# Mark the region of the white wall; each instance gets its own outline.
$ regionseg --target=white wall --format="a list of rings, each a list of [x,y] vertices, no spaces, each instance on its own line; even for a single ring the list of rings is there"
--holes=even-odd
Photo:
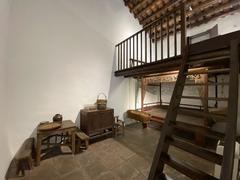
[[[13,0],[11,5],[10,24],[9,55],[7,67],[8,75],[7,83],[9,116],[9,121],[7,129],[10,153],[13,156],[25,138],[29,137],[40,121],[51,120],[52,116],[57,113],[63,114],[64,119],[69,119],[76,120],[80,109],[85,105],[95,103],[98,93],[103,92],[116,100],[121,95],[121,99],[116,102],[110,100],[113,107],[117,108],[120,103],[125,108],[115,111],[119,114],[123,113],[126,109],[124,105],[128,96],[125,92],[128,85],[128,80],[120,78],[111,77],[113,71],[114,51],[114,45],[118,42],[136,32],[140,27],[124,5],[122,0],[56,0],[41,0],[37,1],[29,0]]]
[[[4,176],[11,158],[9,153],[8,144],[8,139],[6,129],[6,123],[8,122],[6,110],[6,70],[7,54],[6,50],[7,42],[8,19],[9,11],[9,7],[8,0],[0,0],[0,125],[1,123],[0,130],[0,140],[1,144],[0,153],[0,179],[4,179]]]

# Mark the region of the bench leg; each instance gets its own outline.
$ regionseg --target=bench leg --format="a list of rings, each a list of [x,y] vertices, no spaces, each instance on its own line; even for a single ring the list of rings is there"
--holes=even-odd
[[[80,145],[81,143],[79,139],[77,139],[76,142],[76,149],[75,153],[79,153],[80,149]]]
[[[147,128],[147,123],[142,123],[143,128]]]

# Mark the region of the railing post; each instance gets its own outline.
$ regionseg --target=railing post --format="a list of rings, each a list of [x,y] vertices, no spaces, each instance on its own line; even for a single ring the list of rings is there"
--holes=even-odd
[[[186,42],[186,7],[184,2],[181,7],[181,52],[182,56],[185,50]]]
[[[145,63],[147,63],[147,29],[145,29]]]
[[[117,47],[118,54],[117,63],[117,69],[120,70],[120,49],[118,44]]]
[[[154,28],[155,34],[154,35],[155,49],[155,61],[157,61],[157,27],[158,23],[156,23]]]
[[[169,19],[170,19],[168,14],[166,21],[167,25],[167,31],[166,29],[167,33],[166,31],[167,35],[167,58],[171,57],[170,56],[170,41],[169,37],[170,39],[169,30]]]
[[[176,17],[176,12],[174,12],[174,54],[176,57],[177,53],[177,24],[176,20],[177,16]]]
[[[162,55],[164,55],[163,50],[163,19],[161,19],[161,28],[160,26],[161,30],[161,36],[160,34],[161,43],[161,60],[162,60],[164,56]]]
[[[149,48],[150,51],[150,64],[152,61],[152,26],[150,26],[149,35],[149,41],[150,45],[149,43],[150,49]]]
[[[123,69],[125,69],[125,42],[127,41],[124,41],[123,44]]]

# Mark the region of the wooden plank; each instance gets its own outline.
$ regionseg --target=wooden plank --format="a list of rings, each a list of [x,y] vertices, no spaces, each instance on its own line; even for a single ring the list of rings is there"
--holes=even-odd
[[[227,98],[221,97],[223,98],[219,97],[218,98],[214,97],[209,97],[206,99],[210,100],[223,101],[228,101],[228,98]],[[204,98],[205,97],[191,96],[183,96],[180,98],[189,99],[199,99],[200,100]]]
[[[227,48],[230,46],[231,41],[235,39],[239,39],[240,41],[240,31],[236,31],[228,34],[222,35],[206,40],[200,42],[195,44],[192,44],[190,47],[190,55],[200,54],[214,51]]]
[[[231,47],[230,51],[231,51],[230,76],[229,95],[228,112],[228,117],[229,121],[226,127],[226,136],[224,140],[223,164],[220,178],[221,180],[232,179],[233,168],[233,164],[235,152],[235,148],[236,130],[237,124],[238,104],[238,87],[239,81],[238,77],[239,73],[239,40],[235,40],[231,42]]]
[[[222,133],[214,131],[209,128],[204,127],[190,124],[177,121],[176,122],[172,122],[172,126],[176,129],[184,130],[192,132],[201,134],[206,136],[212,138],[219,140],[219,139],[222,140],[224,139],[225,135]]]
[[[210,175],[205,173],[205,172],[199,170],[183,162],[179,161],[172,157],[171,157],[165,153],[163,153],[162,157],[163,157],[162,159],[164,162],[165,163],[171,167],[172,167],[180,172],[193,179],[198,180],[216,180],[218,179]]]
[[[224,115],[220,115],[212,113],[200,111],[201,110],[187,109],[179,109],[179,113],[188,114],[192,116],[200,117],[204,118],[208,118],[218,122],[227,122],[227,117]]]
[[[229,60],[229,56],[222,56],[220,57],[216,57],[204,59],[199,60],[189,61],[188,64],[191,65],[201,64],[210,63],[211,62],[212,63],[216,61],[219,63],[220,62],[225,60]]]
[[[191,71],[185,74],[188,75],[203,74],[219,74],[217,73],[221,74],[219,73],[225,74],[223,73],[227,73],[231,70],[228,68],[223,68],[221,69],[204,70],[197,70]]]
[[[222,82],[224,83],[218,82],[220,83],[208,83],[207,82],[208,86],[225,86],[230,84],[228,83]],[[204,83],[185,83],[185,86],[203,86],[206,84]]]
[[[177,138],[176,136],[174,137],[169,137],[169,143],[174,146],[192,154],[202,158],[214,163],[221,165],[222,163],[222,156],[202,147],[198,146],[180,138]]]

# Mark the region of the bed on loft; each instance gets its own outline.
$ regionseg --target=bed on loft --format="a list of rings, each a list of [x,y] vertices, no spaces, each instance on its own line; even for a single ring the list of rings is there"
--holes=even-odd
[[[227,105],[214,99],[220,98],[220,97],[224,98],[226,94],[221,94],[221,91],[226,90],[227,82],[227,77],[218,73],[214,74],[210,77],[204,74],[196,76],[194,73],[195,70],[204,70],[204,68],[213,69],[220,64],[204,64],[204,61],[201,67],[196,66],[192,68],[193,74],[187,77],[187,82],[185,89],[186,89],[186,94],[191,95],[202,97],[194,100],[187,99],[181,103],[181,111],[178,116],[177,121],[185,123],[189,123],[196,125],[211,125],[216,122],[214,118],[198,116],[199,112],[206,111],[204,112],[209,112],[215,115],[217,114],[219,115],[219,119],[226,114],[226,107]],[[150,113],[152,121],[156,121],[162,123],[166,115],[171,96],[170,92],[174,89],[174,85],[177,78],[178,72],[179,64],[181,60],[180,56],[176,56],[161,60],[158,64],[162,66],[161,70],[157,73],[147,73],[142,76],[137,77],[139,82],[141,90],[141,107],[139,110],[143,112]],[[218,33],[218,25],[215,26],[203,32],[194,35],[189,37],[190,48],[192,46],[193,51],[195,51],[197,45],[203,43],[207,41],[215,38],[219,38]],[[225,53],[225,52],[221,50],[219,51],[215,51],[202,55],[195,52],[193,53],[197,55],[190,56],[191,61],[198,61],[202,58],[215,58]],[[158,92],[158,102],[154,101],[155,102],[144,102],[144,100],[147,89],[154,89]],[[140,65],[144,65],[147,63],[141,63],[141,61],[137,60],[130,59],[130,68],[135,68],[134,72],[138,70],[134,67],[136,63],[140,63]],[[208,103],[206,99],[210,95],[213,99]],[[204,84],[208,84],[211,83],[216,86],[202,85]],[[221,66],[225,67],[225,64],[221,64]],[[201,120],[205,117],[205,121]],[[161,98],[167,96],[167,98]],[[148,67],[150,68],[150,63]]]

